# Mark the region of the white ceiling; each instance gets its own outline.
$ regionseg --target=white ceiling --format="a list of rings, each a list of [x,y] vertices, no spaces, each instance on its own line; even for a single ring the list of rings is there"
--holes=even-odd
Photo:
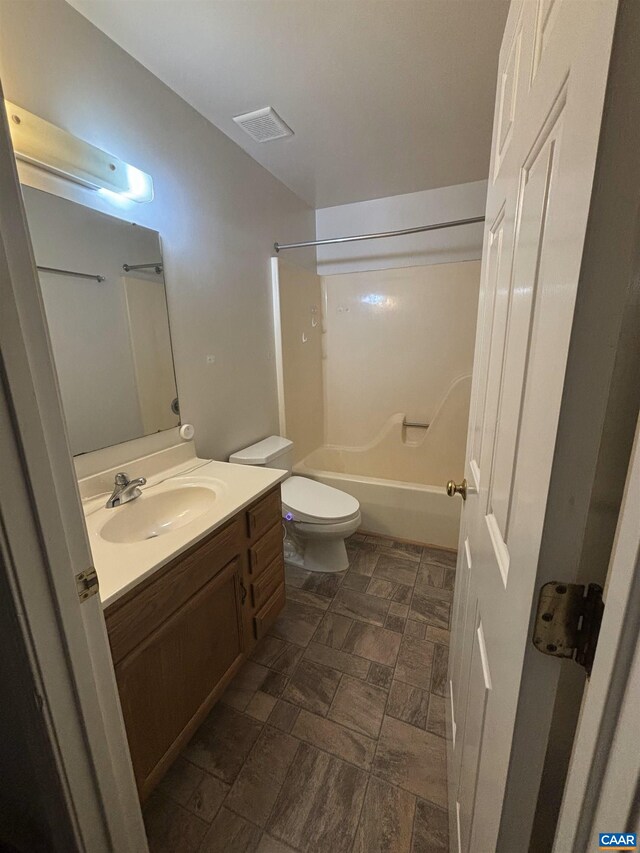
[[[71,4],[314,208],[330,206],[484,179],[488,169],[498,53],[508,5],[504,0],[357,0],[68,0]],[[295,132],[295,136],[266,143],[255,143],[231,120],[234,115],[272,105]]]

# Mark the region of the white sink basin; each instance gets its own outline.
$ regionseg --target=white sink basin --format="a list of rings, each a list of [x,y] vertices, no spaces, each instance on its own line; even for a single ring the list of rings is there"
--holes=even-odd
[[[99,534],[104,540],[114,543],[132,543],[156,538],[185,526],[211,509],[216,500],[216,491],[208,487],[194,485],[177,487],[155,494],[142,496],[113,510],[114,515],[105,522],[99,530]]]

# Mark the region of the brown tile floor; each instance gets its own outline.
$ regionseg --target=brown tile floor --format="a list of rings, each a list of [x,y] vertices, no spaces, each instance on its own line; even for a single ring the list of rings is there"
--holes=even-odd
[[[352,564],[346,573],[331,575],[313,574],[293,567],[287,569],[288,600],[286,608],[144,808],[151,853],[295,853],[440,853],[448,850],[444,708],[451,603],[455,568],[454,553],[356,534],[347,544]]]

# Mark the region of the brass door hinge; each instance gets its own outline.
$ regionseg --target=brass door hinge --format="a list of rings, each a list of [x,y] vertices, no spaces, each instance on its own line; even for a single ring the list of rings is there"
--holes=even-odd
[[[94,568],[90,568],[79,573],[75,577],[78,596],[82,602],[96,594],[99,590],[98,576]]]
[[[533,636],[533,644],[543,654],[575,660],[590,675],[598,639],[604,607],[602,596],[602,588],[596,584],[589,584],[585,591],[585,585],[569,584],[555,581],[542,585],[540,592]]]

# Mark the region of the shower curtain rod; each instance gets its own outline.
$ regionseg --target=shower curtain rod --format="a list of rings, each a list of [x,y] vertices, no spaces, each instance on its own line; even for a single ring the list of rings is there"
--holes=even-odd
[[[318,240],[284,244],[274,243],[274,249],[277,254],[283,250],[352,242],[374,239],[378,239],[405,235],[482,222],[486,221],[484,216],[468,218],[399,230]]]

